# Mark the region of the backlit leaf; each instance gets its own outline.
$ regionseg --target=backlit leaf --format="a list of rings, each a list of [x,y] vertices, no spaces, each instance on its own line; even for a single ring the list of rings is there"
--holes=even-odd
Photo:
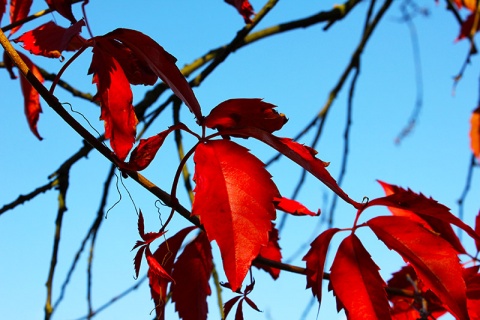
[[[13,23],[22,20],[28,16],[33,0],[10,0],[10,23]],[[10,35],[14,34],[15,32],[21,28],[22,24],[15,27],[10,30]]]
[[[72,47],[70,44],[72,39],[79,36],[81,29],[85,24],[83,20],[82,20],[66,29],[59,26],[51,21],[23,34],[23,35],[13,40],[16,42],[22,42],[25,49],[36,55],[40,55],[51,58],[58,58],[62,56],[62,51],[66,50],[79,49],[78,47]]]
[[[126,158],[135,141],[137,120],[132,103],[133,97],[128,80],[123,70],[117,60],[112,56],[101,49],[101,41],[97,41],[93,51],[93,56],[89,71],[89,75],[93,73],[93,81],[97,86],[97,92],[95,99],[100,101],[101,109],[101,114],[100,119],[104,121],[105,131],[105,138],[110,140],[110,144],[117,157],[122,161]]]
[[[40,103],[40,97],[38,93],[24,76],[20,73],[20,79],[21,89],[23,94],[24,100],[24,112],[26,116],[29,127],[33,134],[40,140],[43,140],[39,133],[37,127],[39,116],[42,111]],[[18,53],[19,55],[26,64],[30,70],[33,76],[34,76],[41,82],[45,81],[39,70],[33,62],[25,55],[19,52]],[[13,72],[13,63],[8,55],[5,50],[3,56],[5,65],[12,78],[17,78]]]
[[[196,183],[192,214],[199,216],[201,222],[205,228],[209,241],[216,241],[220,250],[226,275],[233,291],[239,289],[254,259],[258,256],[262,247],[268,244],[268,233],[272,227],[271,220],[275,220],[276,214],[273,204],[273,198],[278,197],[279,193],[269,174],[265,169],[263,163],[251,154],[243,147],[233,142],[226,140],[215,140],[199,144],[194,155],[195,169],[194,179]]]
[[[211,295],[211,290],[208,282],[213,268],[212,256],[210,243],[203,231],[192,242],[187,245],[179,257],[174,266],[173,274],[172,275],[176,282],[171,286],[172,300],[175,304],[175,308],[178,313],[180,318],[184,320],[198,320],[207,319],[208,308],[207,303],[207,296]]]
[[[458,222],[458,219],[451,214],[448,208],[438,203],[434,200],[426,197],[421,194],[417,194],[410,190],[406,190],[397,186],[386,183],[378,180],[385,192],[386,196],[392,196],[387,200],[376,200],[372,200],[368,205],[377,201],[396,202],[395,206],[388,207],[392,214],[398,216],[405,216],[421,224],[425,227],[434,231],[446,240],[460,253],[466,252],[457,235],[450,224],[454,221]]]
[[[190,86],[176,65],[176,59],[166,51],[156,42],[145,34],[134,30],[126,29],[117,29],[107,34],[103,37],[114,39],[122,43],[131,50],[134,56],[145,63],[151,70],[155,74],[162,79],[183,102],[189,107],[190,111],[194,114],[199,122],[202,118],[200,106]]]
[[[320,210],[317,211],[317,213],[314,212],[305,207],[304,205],[299,202],[295,200],[289,199],[285,197],[274,198],[274,204],[276,208],[290,214],[297,216],[306,216],[304,215],[312,216],[316,216],[320,215]]]
[[[340,229],[336,228],[332,228],[326,230],[319,235],[311,244],[311,248],[303,258],[302,260],[306,262],[306,266],[307,284],[306,288],[312,288],[312,292],[315,297],[316,295],[319,302],[321,304],[324,267],[327,253],[330,242],[333,237]]]
[[[349,320],[378,319],[390,319],[389,304],[386,295],[385,284],[378,271],[379,269],[354,233],[343,240],[338,249],[331,268],[330,281],[337,299],[341,301],[342,305]]]
[[[251,16],[255,14],[254,13],[252,5],[250,4],[249,0],[225,0],[225,2],[235,7],[240,14],[241,14],[244,19],[245,23],[252,23]]]
[[[282,114],[278,114],[273,108],[277,107],[269,103],[264,102],[260,99],[231,99],[223,102],[216,106],[205,119],[204,123],[206,127],[218,129],[220,133],[222,130],[235,129],[240,129],[249,127],[253,127],[272,133],[272,132],[280,129],[287,121],[286,117]]]
[[[470,130],[470,141],[471,149],[474,155],[477,159],[480,159],[480,107],[477,107],[473,112],[471,116],[470,125],[471,125]]]
[[[373,231],[381,241],[385,243],[387,247],[397,252],[407,261],[413,266],[417,275],[424,285],[429,289],[444,303],[446,308],[453,314],[460,319],[468,319],[466,303],[466,288],[462,273],[462,269],[456,252],[448,242],[436,234],[426,229],[420,224],[416,223],[405,217],[391,216],[380,216],[370,220],[366,223]]]
[[[120,165],[121,169],[136,171],[140,171],[144,169],[151,163],[160,147],[162,146],[165,139],[169,133],[180,128],[184,127],[186,126],[182,124],[178,124],[170,127],[170,128],[155,135],[146,139],[141,139],[138,145],[132,152],[129,161]]]

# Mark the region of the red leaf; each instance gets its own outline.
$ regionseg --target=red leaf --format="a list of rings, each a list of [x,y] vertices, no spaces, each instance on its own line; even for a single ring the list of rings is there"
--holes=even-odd
[[[164,269],[161,265],[153,256],[148,246],[147,244],[145,254],[149,268],[149,273],[151,278],[153,274],[154,277],[165,279],[169,281],[174,281],[174,280]]]
[[[46,0],[47,3],[50,9],[57,11],[58,13],[67,19],[73,24],[75,24],[76,20],[72,12],[72,1],[70,0]]]
[[[10,3],[10,23],[13,23],[21,20],[27,17],[29,13],[33,0],[11,0]],[[10,30],[10,35],[14,34],[15,32],[21,28],[22,24],[15,27]]]
[[[190,86],[180,71],[175,64],[176,59],[162,48],[161,46],[148,36],[138,31],[126,29],[116,29],[103,37],[114,39],[122,43],[131,50],[134,56],[145,63],[151,70],[155,74],[162,79],[185,104],[189,107],[190,111],[194,114],[199,122],[202,118],[200,106]]]
[[[294,141],[288,138],[280,138],[260,129],[250,127],[242,129],[225,131],[223,134],[228,135],[246,137],[244,138],[252,137],[261,141],[267,144],[292,160],[301,166],[313,175],[348,203],[352,204],[357,209],[361,208],[362,204],[350,199],[348,195],[340,188],[335,180],[325,168],[330,164],[315,157],[317,153],[314,149]]]
[[[480,107],[477,107],[473,112],[471,118],[470,123],[471,121],[470,136],[471,148],[474,155],[477,159],[480,159]]]
[[[167,273],[172,273],[174,262],[182,243],[189,232],[197,227],[191,226],[193,227],[188,227],[181,230],[161,244],[153,254],[154,259],[160,264]],[[167,286],[170,281],[164,278],[155,277],[153,273],[149,269],[148,275],[152,299],[154,300],[155,307],[158,320],[164,319],[164,311],[167,298]]]
[[[101,115],[100,119],[104,120],[105,130],[105,138],[110,140],[110,144],[117,157],[122,161],[126,158],[135,141],[137,120],[132,103],[133,98],[129,83],[123,70],[117,60],[112,56],[103,51],[101,47],[101,41],[97,39],[93,52],[93,56],[89,71],[89,75],[93,73],[93,81],[97,86],[97,93],[95,98],[100,101],[101,107]]]
[[[231,129],[241,129],[249,127],[253,127],[272,133],[272,132],[280,129],[287,121],[285,115],[277,113],[274,109],[277,106],[264,102],[260,99],[231,99],[221,103],[215,107],[205,119],[204,123],[207,127],[217,129],[221,134],[221,131]]]
[[[413,266],[419,279],[442,301],[452,314],[461,319],[468,319],[468,315],[466,305],[466,287],[462,275],[462,268],[457,257],[457,253],[448,242],[436,234],[424,228],[423,226],[404,217],[390,216],[381,216],[369,220],[367,223],[380,240],[384,242],[389,248],[394,250]]]
[[[253,8],[249,1],[247,0],[225,0],[225,2],[235,7],[240,14],[241,14],[244,19],[245,23],[251,23],[252,21],[250,17],[255,14],[254,13]]]
[[[298,201],[290,199],[283,197],[279,197],[274,199],[274,204],[276,208],[290,214],[297,216],[303,216],[307,215],[312,216],[319,216],[320,214],[320,209],[315,213],[311,211]]]
[[[428,199],[421,194],[418,195],[410,190],[406,190],[394,185],[389,184],[378,180],[387,195],[392,197],[387,200],[379,201],[395,202],[397,206],[392,206],[388,207],[394,216],[405,216],[423,225],[425,228],[430,229],[441,235],[445,240],[449,241],[456,250],[460,253],[466,253],[460,240],[450,225],[454,220],[459,221],[450,213],[448,208],[438,203],[432,199]],[[406,206],[410,210],[401,209]],[[372,201],[378,201],[376,199]]]
[[[37,128],[37,124],[39,119],[39,116],[42,111],[40,103],[40,97],[37,91],[33,87],[27,79],[21,73],[20,78],[21,89],[24,97],[24,110],[30,129],[35,136],[40,140],[42,140]],[[40,71],[32,61],[26,56],[18,51],[19,55],[26,64],[30,70],[33,76],[34,76],[41,82],[45,81]],[[3,56],[5,65],[7,69],[10,74],[11,78],[17,78],[13,72],[13,63],[8,55],[5,50]]]
[[[206,298],[212,293],[208,283],[213,267],[211,248],[210,244],[204,232],[201,232],[197,238],[187,245],[175,264],[172,276],[177,281],[171,286],[172,300],[175,304],[175,308],[178,313],[180,318],[184,320],[196,320],[207,319],[208,308]]]
[[[386,295],[385,284],[378,271],[379,269],[359,240],[354,234],[352,234],[344,239],[340,245],[331,268],[330,281],[337,299],[341,301],[348,319],[350,320],[361,319],[390,319],[389,304]]]
[[[268,244],[268,233],[272,228],[271,220],[275,219],[276,214],[273,204],[273,198],[279,196],[278,191],[263,163],[251,154],[243,147],[233,142],[226,140],[214,140],[198,145],[194,156],[195,166],[194,182],[196,182],[195,197],[192,208],[192,214],[199,216],[210,241],[216,241],[220,249],[225,273],[233,291],[239,288],[251,265],[253,259],[257,257],[262,247]]]
[[[267,246],[261,248],[259,256],[274,261],[281,262],[282,255],[281,253],[281,249],[278,242],[279,238],[278,230],[275,228],[272,222],[272,228],[269,232],[269,241]],[[275,268],[261,264],[253,263],[254,266],[258,268],[267,271],[271,275],[273,279],[277,279],[280,273],[280,269]]]
[[[31,53],[36,55],[40,55],[51,58],[60,58],[63,50],[76,50],[80,48],[70,46],[71,40],[74,38],[81,38],[79,35],[81,29],[85,24],[83,19],[70,27],[66,29],[57,25],[51,21],[38,27],[35,29],[27,32],[13,40],[17,43],[22,41],[23,47]]]
[[[325,231],[316,238],[311,244],[311,248],[303,258],[302,260],[306,261],[307,279],[307,284],[306,288],[312,288],[312,292],[314,296],[317,296],[319,302],[321,305],[322,289],[324,268],[328,247],[333,237],[340,229],[336,228],[332,228]]]
[[[186,127],[184,124],[178,124],[168,128],[167,130],[163,131],[158,134],[147,139],[141,139],[138,145],[132,152],[128,163],[119,164],[122,169],[136,171],[140,171],[144,169],[151,163],[160,147],[162,146],[165,139],[170,132]]]

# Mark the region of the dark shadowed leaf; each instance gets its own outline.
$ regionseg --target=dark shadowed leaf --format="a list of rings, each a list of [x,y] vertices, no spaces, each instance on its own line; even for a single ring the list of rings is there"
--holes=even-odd
[[[207,301],[207,297],[212,293],[208,282],[213,268],[213,259],[210,244],[204,232],[201,232],[192,242],[187,245],[175,264],[172,275],[176,282],[171,286],[172,300],[175,304],[175,308],[182,320],[200,320],[207,319],[208,310]]]
[[[269,232],[269,241],[267,246],[261,248],[259,256],[274,261],[281,262],[282,255],[281,253],[281,249],[279,245],[279,236],[278,231],[272,222],[272,228]],[[259,264],[254,262],[253,265],[258,268],[267,271],[271,275],[273,279],[277,279],[281,270],[279,269],[261,264]]]
[[[156,42],[145,34],[134,30],[126,29],[117,29],[107,34],[103,37],[114,39],[121,42],[132,51],[133,55],[147,65],[151,70],[155,74],[164,81],[181,100],[189,107],[190,111],[194,114],[199,122],[202,118],[200,106],[190,86],[176,65],[176,59],[166,51]]]
[[[56,11],[61,15],[67,19],[73,24],[77,21],[76,20],[72,12],[72,0],[46,0],[46,1],[48,5],[51,9]]]

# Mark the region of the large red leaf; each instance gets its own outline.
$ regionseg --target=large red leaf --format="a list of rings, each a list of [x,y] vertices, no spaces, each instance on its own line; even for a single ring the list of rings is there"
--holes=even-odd
[[[252,23],[251,16],[255,14],[254,13],[252,5],[250,4],[249,0],[225,0],[225,2],[235,7],[240,14],[241,14],[244,19],[245,23]]]
[[[207,319],[208,308],[206,298],[212,293],[208,282],[213,268],[213,260],[210,243],[203,231],[196,239],[187,245],[174,266],[173,275],[175,282],[171,288],[172,296],[172,300],[175,304],[175,308],[178,313],[180,318],[184,320],[198,320]]]
[[[204,123],[206,127],[218,129],[220,133],[222,130],[235,129],[240,129],[248,127],[254,127],[271,133],[280,129],[288,121],[284,114],[280,114],[273,109],[277,106],[265,102],[260,99],[231,99],[223,102],[216,106],[205,119]]]
[[[192,214],[199,216],[210,241],[216,241],[220,249],[225,273],[233,291],[239,289],[254,259],[258,256],[262,247],[268,244],[268,234],[272,226],[271,222],[276,216],[273,200],[279,193],[269,174],[265,169],[262,162],[249,153],[247,149],[233,142],[226,140],[215,140],[199,144],[194,155],[195,167],[194,179],[196,183]]]
[[[162,79],[185,104],[189,107],[190,111],[194,114],[198,121],[201,121],[202,117],[200,106],[190,86],[176,65],[176,59],[166,51],[156,42],[145,34],[134,30],[126,29],[117,29],[103,36],[103,37],[113,39],[119,41],[129,48],[137,59],[142,60],[151,70],[155,74]]]
[[[288,138],[280,138],[275,136],[267,131],[252,127],[248,127],[243,129],[229,130],[222,131],[222,134],[226,135],[239,136],[247,138],[252,137],[261,141],[267,144],[298,164],[317,178],[344,200],[352,205],[358,209],[363,205],[351,199],[340,187],[335,180],[325,168],[330,164],[321,160],[316,157],[317,152],[312,148],[296,142]]]
[[[395,202],[397,206],[390,206],[388,207],[392,214],[398,216],[405,216],[415,221],[420,223],[425,227],[439,233],[445,240],[449,241],[456,250],[460,253],[466,253],[461,242],[451,225],[455,221],[459,221],[450,213],[448,208],[436,202],[435,200],[427,198],[421,194],[416,194],[410,190],[406,190],[394,185],[389,184],[382,181],[378,180],[385,192],[387,196],[395,195],[387,200],[381,200],[388,202]],[[371,202],[377,201],[377,198]],[[408,208],[408,210],[402,208]]]
[[[40,97],[37,91],[33,87],[27,79],[21,73],[20,78],[20,82],[22,91],[24,98],[24,110],[30,129],[35,136],[40,140],[42,140],[37,128],[37,124],[39,119],[39,116],[42,111],[40,103]],[[19,52],[18,53],[22,59],[26,64],[32,73],[39,81],[43,82],[44,79],[39,70],[33,62],[25,55]],[[4,50],[3,58],[5,65],[7,69],[10,74],[11,78],[17,78],[13,72],[13,63],[8,54]]]
[[[46,1],[48,5],[51,9],[56,11],[61,15],[67,19],[73,24],[77,22],[72,12],[72,1],[70,0],[46,0]]]
[[[21,20],[27,17],[29,13],[33,0],[11,0],[10,3],[10,22],[13,23]],[[21,28],[22,25],[18,25],[10,30],[10,35],[11,35]]]
[[[167,273],[172,273],[174,262],[178,252],[185,238],[190,232],[197,227],[192,226],[182,229],[173,236],[164,241],[153,254],[153,258],[160,264]],[[167,287],[170,280],[160,277],[156,277],[153,272],[149,270],[147,274],[148,275],[151,295],[154,302],[157,316],[156,320],[163,320],[165,316],[165,306],[167,299]]]
[[[282,255],[281,253],[281,249],[279,245],[279,236],[278,231],[272,222],[272,228],[269,233],[269,241],[267,246],[261,248],[259,256],[273,261],[281,262]],[[253,265],[258,268],[267,271],[271,275],[273,279],[277,279],[279,277],[280,269],[279,269],[261,264],[258,264],[254,262]]]
[[[351,234],[341,242],[331,268],[330,281],[335,294],[337,298],[341,303],[349,320],[378,319],[390,319],[389,304],[386,295],[385,284],[378,271],[379,269],[372,259],[355,234]]]
[[[81,29],[85,24],[83,20],[82,20],[67,28],[61,27],[51,21],[44,24],[32,30],[25,33],[13,41],[18,42],[22,42],[25,49],[36,55],[40,55],[51,58],[60,58],[63,50],[76,50],[80,48],[70,45],[72,39],[79,36]]]
[[[389,248],[394,250],[399,253],[402,257],[412,265],[417,275],[424,285],[429,289],[444,303],[446,308],[453,314],[460,319],[468,319],[466,303],[466,288],[462,273],[462,269],[455,249],[445,240],[436,234],[426,229],[420,224],[412,221],[406,217],[390,216],[381,216],[369,220],[367,223],[380,240],[384,242]]]
[[[89,71],[89,74],[93,73],[93,81],[97,86],[97,93],[95,97],[101,103],[101,115],[100,119],[104,121],[105,129],[105,138],[110,140],[110,144],[117,157],[122,161],[126,158],[135,141],[137,120],[132,103],[133,97],[128,80],[123,70],[117,60],[112,56],[101,49],[101,42],[98,40],[93,50],[93,56]]]
[[[472,113],[470,123],[471,121],[470,134],[470,141],[471,149],[474,155],[477,159],[480,159],[480,107],[477,107]]]
[[[311,248],[303,258],[302,260],[306,262],[307,288],[312,288],[312,292],[314,296],[317,296],[319,303],[321,303],[324,268],[327,253],[330,242],[333,237],[340,229],[336,228],[331,228],[321,233],[311,244]]]

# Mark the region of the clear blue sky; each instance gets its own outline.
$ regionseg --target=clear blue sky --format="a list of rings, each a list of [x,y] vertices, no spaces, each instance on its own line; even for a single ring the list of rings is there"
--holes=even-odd
[[[453,76],[457,74],[468,52],[468,42],[453,43],[460,28],[442,2],[418,1],[432,14],[414,19],[418,33],[423,80],[423,106],[414,130],[399,146],[394,144],[395,138],[406,124],[414,107],[416,91],[412,46],[407,25],[397,20],[401,15],[398,1],[388,12],[369,43],[361,59],[361,73],[357,84],[353,108],[349,160],[343,189],[358,202],[366,195],[370,199],[384,195],[376,179],[406,187],[433,197],[458,213],[457,201],[464,187],[470,156],[468,133],[470,115],[478,100],[478,58],[474,57],[456,91],[452,94]],[[292,137],[307,124],[323,105],[358,43],[368,1],[358,5],[346,19],[334,24],[327,33],[322,30],[323,24],[279,35],[239,50],[230,56],[195,92],[205,114],[218,103],[229,98],[258,97],[276,105],[290,120],[277,135]],[[87,5],[88,18],[94,34],[101,35],[119,27],[136,29],[152,37],[177,58],[179,68],[212,49],[229,42],[243,25],[243,20],[233,8],[220,1],[142,1],[140,5],[125,1],[93,1]],[[0,313],[4,319],[38,319],[44,317],[45,287],[50,260],[57,204],[57,192],[52,191],[0,216]],[[11,81],[4,69],[1,78],[2,106],[0,110],[2,181],[0,192],[0,206],[47,182],[47,178],[64,160],[83,146],[80,138],[44,103],[38,128],[45,141],[39,142],[30,132],[23,115],[23,104],[18,81]],[[120,184],[121,202],[109,211],[98,236],[93,265],[93,304],[94,310],[135,283],[131,248],[139,237],[136,225],[137,215],[125,189]],[[72,169],[53,295],[55,301],[71,262],[97,211],[109,164],[93,151],[87,159],[82,160]],[[284,272],[276,282],[256,269],[256,288],[250,296],[264,313],[251,313],[245,307],[245,319],[299,319],[311,297],[311,290],[305,290],[305,277]],[[331,162],[329,170],[334,177],[338,177],[343,151],[348,81],[329,114],[323,135],[317,149],[322,160]],[[54,319],[76,319],[86,314],[86,281],[87,255],[84,251],[62,303],[54,314]],[[312,233],[319,233],[317,218],[290,218],[280,238],[284,257],[289,258],[303,245],[308,244],[291,263],[304,266],[301,259],[308,249]],[[95,319],[151,319],[153,307],[146,281],[138,290],[98,315]],[[331,9],[336,1],[281,1],[257,29]],[[144,175],[168,191],[178,162],[172,136]],[[401,266],[402,260],[378,243],[366,229],[358,234],[379,266],[385,279]],[[308,177],[298,199],[313,209],[321,208],[326,213],[332,198],[331,192],[312,177]],[[158,213],[151,195],[127,179],[125,183],[137,206],[145,213],[146,230],[153,231],[159,228]],[[299,167],[284,159],[268,167],[281,192],[290,197],[298,180]],[[65,72],[64,79],[87,92],[96,92],[87,71],[91,55],[88,50]],[[60,101],[70,102],[75,110],[83,113],[97,130],[102,130],[98,108],[57,89]],[[480,189],[477,170],[470,194],[465,203],[465,222],[472,225],[479,208]],[[339,201],[336,214],[336,225],[344,227],[352,226],[355,210]],[[319,319],[339,319],[331,293],[325,293]],[[262,160],[267,161],[273,153],[258,143],[247,141],[246,145]],[[168,111],[146,134],[152,135],[163,130],[173,122]],[[62,65],[61,61],[33,58],[37,64],[55,73]],[[170,236],[189,224],[179,215],[168,228]],[[67,21],[58,15],[49,15],[38,20],[40,24],[53,19],[67,27]],[[213,295],[209,301],[210,319],[219,319]],[[181,119],[198,132],[191,115],[185,108]],[[119,197],[118,192],[112,187],[107,207],[112,207]],[[134,101],[140,101],[146,88],[134,88]],[[383,209],[368,211],[365,218],[389,213]],[[35,1],[32,13],[46,7],[42,1]],[[168,319],[176,319],[170,304],[167,308]],[[316,319],[316,305],[305,318]],[[264,2],[252,0],[255,9],[259,10]],[[188,200],[182,190],[181,202],[188,207]],[[309,144],[314,136],[310,134],[301,142]],[[169,210],[161,208],[162,218],[166,218]],[[17,34],[30,30],[26,24]],[[342,233],[331,246],[338,245]],[[466,248],[472,248],[472,243],[467,239]],[[78,4],[74,13],[80,17]],[[220,280],[227,281],[221,271]],[[145,263],[140,273],[146,273]]]

